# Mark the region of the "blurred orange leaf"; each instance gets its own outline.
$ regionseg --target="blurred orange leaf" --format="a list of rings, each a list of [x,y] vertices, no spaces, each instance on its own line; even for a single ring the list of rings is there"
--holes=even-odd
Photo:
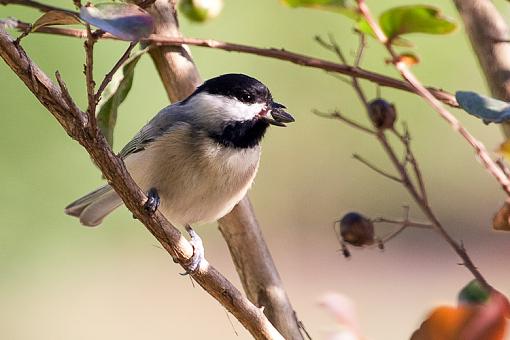
[[[504,340],[506,331],[506,320],[510,310],[507,298],[497,291],[493,291],[488,301],[482,304],[464,304],[457,307],[445,306],[441,306],[433,310],[417,331],[412,335],[411,340]]]
[[[399,60],[403,62],[409,66],[412,66],[418,64],[420,61],[419,57],[415,54],[411,52],[406,52],[399,55]]]
[[[510,160],[510,140],[507,140],[501,144],[500,145],[496,150],[496,152],[502,155],[505,159]]]
[[[503,206],[502,206],[498,212],[494,215],[492,223],[493,225],[493,229],[498,230],[510,231],[510,203],[506,200]]]

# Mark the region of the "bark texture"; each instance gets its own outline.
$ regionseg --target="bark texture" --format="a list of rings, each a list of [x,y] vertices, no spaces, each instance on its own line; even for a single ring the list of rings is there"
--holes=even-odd
[[[488,0],[454,0],[455,5],[462,19],[473,49],[477,57],[485,77],[488,86],[493,97],[510,102],[510,44],[508,41],[510,38],[508,25],[498,11],[492,1]],[[502,124],[505,137],[510,138],[510,123]]]
[[[0,26],[0,56],[37,98],[45,108],[49,110],[71,137],[79,142],[87,151],[105,177],[122,199],[127,207],[149,230],[178,263],[186,263],[193,251],[189,242],[159,212],[148,214],[144,207],[146,197],[129,175],[122,160],[114,154],[106,140],[96,125],[91,123],[86,113],[80,111],[69,95],[58,73],[57,78],[61,87],[56,86],[46,74],[29,58],[23,48],[11,38],[4,29]],[[266,317],[263,312],[244,297],[242,293],[206,261],[202,261],[198,271],[192,275],[196,282],[201,286],[239,320],[255,339],[284,339]]]
[[[272,323],[286,339],[303,339],[300,330],[294,311],[290,303],[275,265],[263,237],[248,197],[245,197],[234,209],[231,213],[220,220],[220,229],[228,245],[230,252],[248,298],[256,305],[264,308],[264,313]],[[201,82],[199,74],[186,44],[179,46],[159,46],[152,49],[150,53],[157,68],[170,100],[174,102],[187,97]],[[171,38],[182,38],[178,25],[174,4],[166,0],[156,0],[149,11],[155,19],[156,24],[155,33],[159,35]]]

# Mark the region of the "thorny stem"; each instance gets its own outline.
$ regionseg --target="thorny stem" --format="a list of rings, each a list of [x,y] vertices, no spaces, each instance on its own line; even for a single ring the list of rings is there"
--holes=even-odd
[[[153,34],[149,38],[141,41],[159,46],[167,45],[172,46],[188,45],[241,53],[251,54],[274,59],[290,62],[305,67],[321,69],[329,72],[342,74],[368,80],[381,86],[393,88],[414,93],[414,89],[407,83],[397,79],[363,69],[333,62],[277,48],[262,48],[208,39],[204,39],[177,37],[170,37]],[[86,38],[86,33],[84,30],[68,28],[54,27],[41,27],[35,33],[43,33],[68,36],[78,38]],[[447,105],[457,108],[459,107],[454,95],[445,91],[434,88],[427,88],[433,95]],[[18,30],[26,30],[29,24],[16,20],[12,22]],[[108,39],[119,40],[110,34],[106,33],[99,38],[104,39]]]

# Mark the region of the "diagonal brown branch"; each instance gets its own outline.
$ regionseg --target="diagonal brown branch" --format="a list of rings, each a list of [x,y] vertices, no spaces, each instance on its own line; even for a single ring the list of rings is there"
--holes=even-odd
[[[264,306],[264,313],[269,316],[277,328],[289,339],[301,339],[300,328],[283,286],[255,218],[254,213],[248,198],[244,198],[240,204],[226,217],[220,221],[220,228],[225,237],[247,294],[251,301],[260,306]],[[158,44],[157,48],[151,49],[151,54],[161,77],[170,99],[174,101],[184,98],[192,92],[201,81],[188,50],[183,42],[175,44]],[[147,4],[154,3],[150,10],[156,22],[156,32],[170,39],[182,39],[176,23],[173,5],[168,1],[146,1]],[[55,27],[42,27],[41,32],[57,34],[82,38],[87,38],[87,31]],[[28,25],[17,20],[17,27],[27,29]],[[116,39],[108,34],[102,34],[99,38]],[[227,235],[237,235],[231,238]]]
[[[21,47],[0,27],[0,56],[25,84],[37,98],[55,117],[70,136],[78,141],[87,151],[124,202],[127,207],[149,230],[170,254],[181,263],[189,259],[193,251],[188,241],[158,212],[152,215],[147,214],[143,207],[146,197],[131,178],[124,165],[123,161],[114,154],[104,137],[97,128],[84,128],[80,119],[72,113],[86,115],[82,112],[74,112],[75,104],[71,108],[61,91],[38,66],[34,64]],[[248,301],[235,287],[205,260],[193,277],[204,289],[231,312],[255,338],[260,339],[284,339],[267,319],[261,310]]]
[[[93,75],[93,61],[94,47],[96,39],[91,31],[90,25],[87,24],[87,38],[84,44],[85,51],[86,57],[86,61],[84,66],[84,70],[86,81],[86,85],[88,101],[87,113],[89,117],[88,121],[91,125],[95,124],[95,112],[96,108],[95,91],[95,83]]]
[[[415,93],[413,87],[406,82],[358,67],[341,64],[322,59],[316,58],[282,49],[272,48],[262,48],[208,39],[203,39],[165,36],[158,34],[154,34],[144,41],[161,46],[176,46],[189,45],[234,52],[250,54],[290,62],[301,66],[321,69],[329,72],[342,74],[368,80],[381,86],[388,87]],[[79,38],[85,38],[86,34],[85,30],[54,27],[41,27],[36,33],[44,33],[60,35]],[[459,107],[455,97],[451,93],[432,87],[426,88],[439,100],[445,104],[454,107]],[[17,28],[24,31],[29,25],[20,21],[16,21]],[[117,39],[109,34],[105,34],[100,38],[105,39]]]
[[[95,100],[96,104],[98,103],[101,98],[103,92],[111,81],[114,75],[128,58],[129,58],[131,52],[138,42],[131,42],[126,50],[110,71],[106,74],[97,91],[95,95]]]
[[[20,5],[37,9],[43,12],[53,11],[57,11],[64,12],[75,15],[79,14],[77,12],[58,7],[53,6],[44,4],[36,1],[30,0],[0,0],[0,5],[9,5],[11,4]]]
[[[277,270],[263,237],[252,207],[249,198],[245,197],[230,213],[219,221],[219,227],[228,245],[233,260],[247,296],[254,303],[258,306],[264,307],[264,313],[286,339],[302,339],[299,326]],[[181,44],[176,46],[163,45],[152,48],[150,52],[171,101],[181,100],[190,94],[201,81],[199,75],[187,46]],[[174,3],[167,0],[157,0],[149,10],[155,20],[155,31],[159,36],[163,35],[170,38],[181,39]]]

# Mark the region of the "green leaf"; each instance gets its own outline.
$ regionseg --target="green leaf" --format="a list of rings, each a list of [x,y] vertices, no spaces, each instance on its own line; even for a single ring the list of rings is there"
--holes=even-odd
[[[111,146],[113,145],[113,133],[117,118],[118,108],[127,96],[131,88],[134,76],[135,67],[142,55],[148,51],[148,47],[133,54],[114,75],[111,81],[106,88],[100,102],[97,117],[98,124],[102,132]]]
[[[481,304],[486,302],[490,296],[490,292],[483,287],[475,278],[467,284],[459,293],[458,298],[459,303],[464,304]]]
[[[341,14],[355,20],[359,20],[360,16],[354,5],[350,4],[349,5],[350,1],[346,0],[280,0],[285,4],[292,8],[303,7],[324,10],[333,12]]]
[[[100,4],[92,5],[81,7],[80,12],[80,18],[88,23],[116,36],[121,39],[131,41],[137,41],[150,35],[154,29],[154,22],[152,16],[147,12],[135,4],[121,3],[102,3]]]
[[[359,18],[359,19],[356,24],[356,29],[361,32],[373,38],[376,38],[375,32],[373,31],[371,27],[368,23],[365,18]],[[408,40],[401,38],[397,37],[392,41],[393,45],[404,47],[414,47],[413,43]]]
[[[442,15],[439,9],[433,6],[421,5],[410,5],[392,8],[382,13],[379,19],[380,26],[390,40],[404,34],[415,33],[438,34],[446,34],[451,32],[457,27],[453,20]]]
[[[59,11],[50,11],[45,13],[35,21],[32,25],[31,31],[34,32],[41,28],[41,27],[53,25],[81,24],[81,22],[77,16],[73,14],[65,12]]]
[[[492,122],[495,123],[501,123],[510,120],[510,103],[484,96],[474,92],[466,91],[458,91],[455,95],[458,103],[466,112],[483,120],[487,124]]]

